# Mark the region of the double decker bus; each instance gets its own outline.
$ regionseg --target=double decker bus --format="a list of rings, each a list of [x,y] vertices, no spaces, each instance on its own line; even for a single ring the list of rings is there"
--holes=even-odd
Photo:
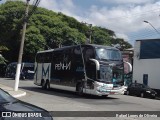
[[[124,81],[123,78],[124,67],[122,58],[121,53],[119,50],[113,47],[89,44],[87,45],[83,45],[67,46],[65,47],[48,50],[38,52],[35,59],[35,69],[34,84],[41,86],[45,89],[53,88],[65,90],[74,91],[81,95],[85,93],[87,94],[91,94],[101,96],[107,96],[116,92],[121,88],[119,87],[115,89],[114,90],[114,85],[122,85]]]

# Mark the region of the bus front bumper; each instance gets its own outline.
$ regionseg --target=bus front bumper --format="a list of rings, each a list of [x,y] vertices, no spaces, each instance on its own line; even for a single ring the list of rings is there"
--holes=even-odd
[[[108,87],[110,88],[106,87],[106,89],[104,86],[100,86],[98,87],[94,87],[94,89],[87,89],[83,92],[90,94],[99,96],[103,96],[107,95],[105,96],[110,95],[119,95],[124,94],[124,93],[126,89],[124,86],[114,88],[112,87]]]

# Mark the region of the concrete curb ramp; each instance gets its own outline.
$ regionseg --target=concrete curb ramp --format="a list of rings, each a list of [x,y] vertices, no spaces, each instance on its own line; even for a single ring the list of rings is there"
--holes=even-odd
[[[14,97],[17,98],[21,97],[26,95],[26,92],[22,91],[23,90],[14,91],[14,89],[10,87],[0,84],[0,88],[7,92]]]

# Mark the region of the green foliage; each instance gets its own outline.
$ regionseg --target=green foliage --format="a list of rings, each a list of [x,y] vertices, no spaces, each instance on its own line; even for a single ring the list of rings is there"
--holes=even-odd
[[[121,44],[119,45],[123,48],[122,49],[132,48],[132,45],[126,41],[123,40],[125,39],[117,38],[112,40],[112,44],[118,44],[116,43]]]
[[[0,54],[0,64],[6,64],[7,60]]]
[[[8,51],[9,50],[6,46],[0,45],[0,51]]]
[[[31,26],[27,29],[26,34],[26,38],[25,42],[24,51],[26,53],[35,53],[39,51],[40,50],[44,50],[42,49],[45,44],[45,40],[43,36],[40,34],[40,30],[34,26]]]
[[[111,45],[111,41],[112,37],[108,34],[109,33],[103,30],[104,29],[99,29],[99,27],[93,27],[93,33],[94,31],[93,36],[93,41],[95,44],[106,45]]]
[[[29,14],[29,18],[26,32],[24,50],[23,56],[24,60],[31,61],[32,61],[33,63],[36,52],[42,50],[50,48],[55,48],[61,45],[65,45],[63,46],[69,45],[80,44],[78,43],[84,44],[87,38],[89,38],[90,34],[90,27],[77,21],[75,18],[67,16],[61,13],[56,13],[50,10],[43,8],[38,7],[34,14],[31,15]],[[5,3],[0,5],[0,44],[5,46],[9,49],[5,54],[5,58],[11,62],[12,61],[17,61],[18,57],[18,53],[20,45],[21,36],[23,23],[23,19],[25,11],[25,3],[20,1],[8,1]],[[131,45],[127,42],[122,39],[114,39],[115,35],[114,31],[108,29],[95,26],[96,27],[92,27],[92,32],[91,36],[92,42],[93,44],[110,45],[115,43],[117,44],[118,43],[122,45],[126,44],[126,48],[131,47]],[[30,6],[29,13],[32,9],[33,6]]]
[[[7,60],[0,54],[0,64],[6,64]],[[4,51],[8,51],[9,50],[6,46],[0,45],[0,52]]]

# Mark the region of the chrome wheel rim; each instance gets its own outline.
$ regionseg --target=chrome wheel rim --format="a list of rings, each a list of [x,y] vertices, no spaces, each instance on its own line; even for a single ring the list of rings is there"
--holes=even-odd
[[[144,97],[144,93],[141,93],[141,97],[143,98]]]

